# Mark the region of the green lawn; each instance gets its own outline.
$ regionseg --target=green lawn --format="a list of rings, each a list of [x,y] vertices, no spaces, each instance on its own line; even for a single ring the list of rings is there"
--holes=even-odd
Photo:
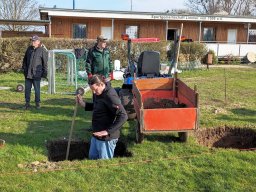
[[[68,137],[74,110],[74,96],[61,94],[51,95],[42,92],[42,106],[41,110],[32,109],[28,111],[23,111],[24,99],[24,93],[15,92],[16,85],[23,82],[23,75],[16,73],[0,74],[0,86],[12,87],[12,90],[0,90],[0,118],[1,122],[0,133],[0,138],[6,141],[6,147],[0,148],[0,191],[106,191],[241,191],[256,191],[256,151],[241,151],[234,149],[211,149],[197,144],[195,138],[191,135],[187,143],[182,143],[175,141],[176,134],[154,134],[146,136],[142,144],[135,144],[135,121],[129,121],[123,126],[121,139],[127,143],[128,150],[132,152],[133,157],[117,158],[110,160],[103,160],[64,161],[56,163],[58,169],[51,169],[40,167],[36,171],[30,167],[18,167],[18,164],[29,164],[35,161],[43,162],[47,160],[47,150],[45,146],[45,141],[59,138]],[[256,129],[256,69],[220,69],[189,71],[179,74],[179,78],[193,88],[196,83],[200,98],[200,128],[212,128],[227,125],[232,127],[251,128]],[[74,137],[88,140],[90,136],[86,128],[90,127],[91,113],[79,108],[76,119],[74,131]],[[120,86],[122,82],[115,81],[112,85]],[[92,97],[90,92],[85,96],[88,101]]]

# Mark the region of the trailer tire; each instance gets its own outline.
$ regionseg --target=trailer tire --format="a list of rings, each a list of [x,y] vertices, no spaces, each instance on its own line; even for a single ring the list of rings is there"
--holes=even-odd
[[[133,97],[132,90],[130,89],[122,89],[119,91],[119,95],[121,102],[125,109],[127,113],[129,121],[130,120],[135,119],[136,117],[136,113],[134,108]]]
[[[136,143],[138,144],[142,143],[144,138],[144,134],[142,133],[141,132],[140,128],[140,124],[141,123],[137,122],[136,129]]]
[[[181,142],[187,142],[188,138],[188,132],[178,132],[179,138]]]

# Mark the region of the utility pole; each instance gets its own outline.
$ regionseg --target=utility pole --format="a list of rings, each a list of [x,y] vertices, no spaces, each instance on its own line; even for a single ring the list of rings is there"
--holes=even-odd
[[[75,9],[75,0],[73,0],[73,9]]]
[[[132,0],[131,1],[131,12],[132,10]]]

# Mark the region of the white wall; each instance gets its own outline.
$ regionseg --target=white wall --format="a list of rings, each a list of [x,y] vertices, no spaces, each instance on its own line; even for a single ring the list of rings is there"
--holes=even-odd
[[[231,55],[240,57],[244,57],[246,56],[248,52],[254,52],[256,55],[256,45],[254,44],[235,44],[217,43],[207,43],[206,45],[208,49],[209,51],[209,49],[213,50],[216,54],[216,56],[220,57],[224,57],[228,55]]]

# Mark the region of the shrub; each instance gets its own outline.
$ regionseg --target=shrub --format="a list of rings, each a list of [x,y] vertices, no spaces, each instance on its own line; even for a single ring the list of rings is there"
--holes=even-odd
[[[182,42],[180,46],[179,59],[184,60],[188,62],[189,61],[201,61],[207,53],[207,49],[205,44],[200,43],[196,42]],[[169,59],[175,59],[176,53],[175,55],[176,47],[177,45],[172,42],[170,45],[169,57],[172,57]]]
[[[196,42],[182,42],[180,45],[179,60],[179,64],[180,68],[185,69],[192,69],[200,67],[202,61],[207,53],[207,49],[205,44],[200,43]],[[168,56],[169,56],[171,61],[175,61],[176,59],[176,46],[178,45],[173,42],[171,42],[170,47],[170,51],[169,49]]]
[[[29,39],[27,37],[23,38],[0,38],[1,45],[0,46],[0,71],[5,71],[16,70],[21,69],[22,63],[23,58],[26,50],[30,43]],[[88,49],[95,44],[95,40],[89,40],[56,38],[42,38],[42,42],[48,50],[57,49],[67,49],[82,48],[84,47]],[[161,42],[147,43],[132,43],[131,53],[133,57],[138,57],[141,52],[147,50],[160,51],[161,62],[166,62],[167,58],[166,50],[167,44],[166,40]],[[117,59],[120,60],[122,67],[126,67],[128,62],[127,55],[127,41],[111,41],[108,43],[112,58],[113,61]]]
[[[223,58],[226,62],[225,63],[234,65],[242,63],[241,62],[241,58],[240,58],[237,56],[231,55],[233,54],[229,54],[223,57]]]

